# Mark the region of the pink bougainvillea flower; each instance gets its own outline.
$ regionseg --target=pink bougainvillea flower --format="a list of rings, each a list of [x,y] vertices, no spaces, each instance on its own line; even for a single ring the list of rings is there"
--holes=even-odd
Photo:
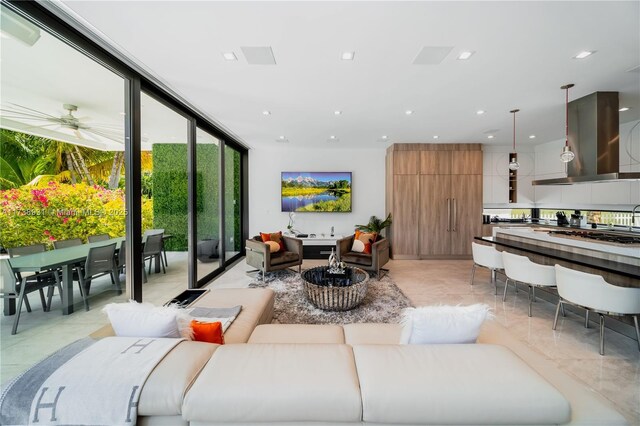
[[[66,223],[70,220],[69,219],[68,217],[64,217],[63,219],[63,223],[67,224]]]
[[[55,238],[53,236],[49,236],[49,240],[51,241],[55,241]]]

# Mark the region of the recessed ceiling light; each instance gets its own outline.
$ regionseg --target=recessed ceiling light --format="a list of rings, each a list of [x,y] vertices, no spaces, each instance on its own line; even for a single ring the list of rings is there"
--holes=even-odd
[[[237,57],[234,52],[223,52],[222,54],[225,60],[230,61],[237,61]]]
[[[119,113],[121,116],[125,116],[127,114],[125,112],[121,112]]]
[[[277,139],[281,140],[285,140],[287,138],[283,135],[282,135]]]
[[[331,135],[329,138],[329,139],[334,140],[336,139],[336,136],[335,135]]]
[[[265,110],[261,113],[266,116],[271,115],[271,112],[267,110]]]
[[[351,51],[346,51],[341,54],[341,59],[344,60],[353,60],[355,55],[355,52]]]
[[[619,109],[619,112],[624,112],[629,110],[631,108],[627,107],[623,107]]]
[[[341,115],[342,113],[343,112],[339,110],[335,110],[334,113],[334,115]]]
[[[485,111],[483,110],[479,110],[475,113],[478,115],[481,115],[485,113]]]
[[[457,59],[462,60],[466,60],[470,58],[475,52],[471,51],[464,51],[460,53]]]
[[[536,135],[529,135],[529,139],[535,139],[536,137]]]
[[[279,136],[276,140],[276,142],[284,143],[288,143],[290,141],[284,136]]]
[[[437,139],[440,137],[438,135],[434,135],[433,138],[433,139]]]
[[[415,112],[412,110],[406,110],[405,113],[407,115],[411,115]]]
[[[583,51],[574,56],[574,59],[582,59],[586,58],[596,52],[594,51]]]
[[[387,135],[383,135],[381,138],[381,139],[386,140],[388,139],[388,136]]]
[[[493,139],[494,137],[494,135],[488,135],[487,138],[489,139]]]

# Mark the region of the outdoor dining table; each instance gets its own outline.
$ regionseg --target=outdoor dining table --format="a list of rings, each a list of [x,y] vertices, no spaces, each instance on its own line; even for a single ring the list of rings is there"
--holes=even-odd
[[[99,247],[116,243],[116,247],[119,248],[121,242],[125,240],[125,237],[118,237],[107,240],[75,246],[16,257],[9,259],[11,268],[16,272],[40,272],[60,268],[62,271],[62,284],[63,292],[62,296],[63,304],[62,310],[64,315],[68,315],[74,312],[73,279],[73,269],[76,264],[85,262],[91,247]],[[10,315],[15,312],[15,299],[5,299],[5,315]]]

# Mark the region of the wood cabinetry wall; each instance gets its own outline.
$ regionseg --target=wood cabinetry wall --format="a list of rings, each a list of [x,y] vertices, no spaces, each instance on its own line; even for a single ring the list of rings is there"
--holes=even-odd
[[[387,149],[386,164],[386,211],[393,216],[393,223],[389,230],[392,258],[399,259],[442,258],[469,258],[471,254],[471,241],[482,232],[482,182],[483,166],[481,144],[394,144]]]

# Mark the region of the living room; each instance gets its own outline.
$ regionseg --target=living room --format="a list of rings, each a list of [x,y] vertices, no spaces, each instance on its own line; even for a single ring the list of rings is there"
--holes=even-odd
[[[182,343],[170,352],[177,358],[198,347],[196,373],[163,364],[148,378],[153,384],[165,367],[200,378],[181,389],[170,417],[141,394],[138,422],[142,424],[236,424],[297,422],[410,424],[526,422],[536,409],[519,406],[526,414],[503,413],[506,399],[462,417],[431,416],[390,399],[382,412],[371,410],[382,380],[407,391],[407,400],[434,410],[451,402],[434,394],[445,388],[470,407],[477,395],[464,399],[461,389],[433,379],[433,391],[367,370],[379,354],[364,354],[368,343],[398,344],[404,308],[485,305],[489,312],[476,346],[505,346],[522,362],[494,354],[536,384],[529,371],[560,393],[520,394],[521,389],[498,385],[502,366],[483,360],[473,368],[486,370],[502,395],[551,398],[550,417],[529,422],[564,424],[640,424],[639,353],[633,314],[600,316],[596,307],[585,321],[585,310],[559,300],[557,290],[531,286],[479,262],[471,251],[473,242],[505,252],[522,242],[524,227],[558,241],[550,232],[596,232],[634,238],[639,234],[640,180],[623,176],[640,172],[640,94],[637,2],[334,2],[25,2],[3,1],[2,116],[3,152],[22,146],[32,149],[43,138],[73,162],[85,158],[89,171],[84,175],[82,166],[56,169],[18,178],[2,174],[13,186],[2,187],[7,201],[58,209],[57,223],[43,213],[32,222],[3,212],[2,246],[9,248],[41,243],[53,254],[56,240],[81,238],[89,249],[88,238],[106,233],[126,255],[118,257],[129,266],[93,280],[85,299],[72,262],[62,266],[48,302],[29,292],[31,306],[6,307],[1,325],[3,387],[53,352],[114,333],[103,307],[133,300],[162,305],[186,290],[208,290],[193,306],[224,309],[243,306],[225,331],[225,350]],[[253,394],[237,405],[230,392],[213,401],[196,398],[210,380],[224,380],[209,358],[236,372],[233,358],[252,361],[254,355],[228,352],[247,344],[328,346],[299,354],[311,362],[335,361],[359,388],[328,373],[326,378],[286,370],[298,362],[294,350],[272,365],[274,374],[299,375],[300,380],[273,381],[272,397],[294,407],[302,379],[318,384],[299,393],[303,399],[317,391],[319,404],[336,402],[325,398],[333,379],[343,417],[329,417],[314,405],[305,413],[278,407],[282,418],[256,409],[253,417],[234,416],[225,406],[251,412]],[[384,237],[387,257],[374,269],[347,262],[346,269],[361,270],[369,289],[358,307],[343,312],[320,310],[301,290],[307,270],[327,267],[338,240],[352,237],[358,224],[366,228],[372,216],[384,221],[390,213],[390,225],[362,245],[365,252]],[[594,93],[617,92],[615,172],[614,180],[553,186],[540,181],[571,178],[573,164],[559,160],[567,144],[580,162],[587,149],[574,145],[575,106]],[[304,211],[286,206],[283,181],[290,176],[317,176],[330,173],[332,197],[337,179],[347,179],[349,208],[341,211]],[[294,267],[265,271],[265,255],[252,266],[248,239],[279,232],[302,246]],[[639,288],[635,263],[619,269],[618,249],[637,261],[637,241],[606,249],[602,264],[581,267],[622,288]],[[464,229],[460,251],[438,252],[451,227]],[[546,266],[566,265],[543,244],[542,254],[515,250]],[[101,213],[90,220],[90,200],[108,197],[115,215]],[[465,151],[477,152],[472,168],[450,159],[445,173],[442,159]],[[438,206],[427,196],[446,175],[448,194]],[[161,229],[163,250],[145,255],[145,240]],[[27,31],[15,33],[4,18],[11,12]],[[436,374],[415,359],[402,370]],[[14,285],[14,263],[3,274],[3,282]],[[242,394],[257,383],[228,383]],[[562,215],[571,216],[571,226],[560,227]],[[482,389],[482,384],[468,380],[469,389]],[[25,265],[24,276],[41,269]],[[251,372],[266,365],[250,361]],[[580,236],[570,235],[559,241],[579,241]],[[217,418],[209,413],[214,405],[222,414]],[[351,239],[347,252],[359,246]]]

